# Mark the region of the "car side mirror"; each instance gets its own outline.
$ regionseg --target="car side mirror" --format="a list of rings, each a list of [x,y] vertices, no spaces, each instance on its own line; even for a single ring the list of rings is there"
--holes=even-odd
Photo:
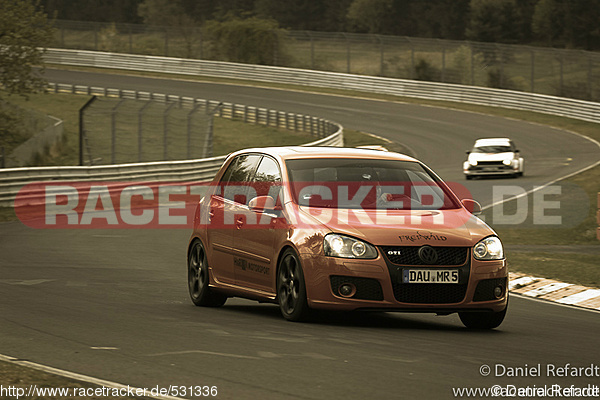
[[[270,196],[258,196],[251,199],[248,204],[250,210],[259,212],[264,211],[272,211],[276,209],[275,200]]]
[[[516,149],[515,150],[514,152],[516,153],[520,153],[520,150]]]
[[[466,153],[468,156],[471,152],[472,151],[466,151]]]
[[[462,205],[471,213],[474,215],[479,215],[482,213],[482,209],[480,204],[476,201],[472,199],[464,199],[462,200],[461,201]]]

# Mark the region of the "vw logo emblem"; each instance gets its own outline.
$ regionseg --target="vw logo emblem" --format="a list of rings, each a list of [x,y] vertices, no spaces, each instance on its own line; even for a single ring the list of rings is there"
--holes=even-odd
[[[419,257],[423,263],[430,265],[435,264],[438,260],[438,253],[433,247],[426,245],[420,248],[418,252]]]

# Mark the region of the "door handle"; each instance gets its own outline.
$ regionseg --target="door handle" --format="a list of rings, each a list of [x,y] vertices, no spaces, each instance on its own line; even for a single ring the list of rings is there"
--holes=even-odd
[[[237,229],[241,229],[244,223],[244,222],[243,218],[239,217],[240,218],[236,219],[236,227]]]

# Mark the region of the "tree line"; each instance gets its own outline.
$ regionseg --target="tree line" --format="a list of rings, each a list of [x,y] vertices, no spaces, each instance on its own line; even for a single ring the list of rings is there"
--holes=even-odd
[[[365,33],[517,44],[526,44],[594,50],[600,50],[600,0],[79,0],[74,8],[72,0],[42,0],[41,4],[48,14],[59,19],[106,22],[137,23],[178,26],[182,24],[202,26],[207,22],[220,22],[253,18],[275,22],[279,28],[294,30]]]

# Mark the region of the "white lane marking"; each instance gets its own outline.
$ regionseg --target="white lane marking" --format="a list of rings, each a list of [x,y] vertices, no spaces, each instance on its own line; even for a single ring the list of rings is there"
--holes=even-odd
[[[555,282],[523,293],[524,296],[539,297],[556,291],[566,287],[572,286],[572,284],[565,283],[559,282]]]
[[[553,301],[541,298],[539,298],[524,296],[521,294],[512,292],[510,296],[514,296],[523,299],[546,304],[556,306],[570,308],[570,309],[600,314],[600,308],[595,309],[591,308],[581,307],[575,305],[565,304],[560,303]]]
[[[526,276],[513,280],[512,279],[509,283],[509,290],[513,290],[533,283],[536,282],[542,278],[537,278]]]
[[[202,354],[218,356],[234,358],[245,359],[253,359],[257,360],[260,357],[249,356],[237,354],[225,353],[216,352],[200,350],[187,350],[183,351],[167,352],[151,354],[147,356],[154,357],[172,355],[198,354]]]
[[[6,279],[4,280],[0,280],[0,283],[3,283],[13,285],[22,285],[27,286],[36,285],[49,282],[55,281],[55,279],[44,279],[26,280],[10,279]]]
[[[92,237],[107,238],[118,238],[127,237],[123,235],[99,234],[94,234],[96,235],[92,235]]]
[[[259,357],[264,358],[284,358],[282,357],[291,358],[293,357],[298,358],[305,357],[317,360],[334,360],[336,359],[319,353],[309,353],[291,354],[277,353],[265,351],[259,351],[257,353]]]
[[[95,350],[118,350],[118,348],[116,347],[109,347],[93,346],[95,347],[90,347],[90,349]]]
[[[565,304],[576,304],[593,298],[600,297],[600,289],[590,289],[585,291],[565,297],[557,301],[558,303]]]
[[[144,388],[133,387],[133,386],[96,378],[89,376],[71,372],[40,364],[24,360],[20,360],[14,357],[0,354],[0,361],[3,361],[21,366],[30,368],[55,375],[103,387],[127,390],[130,389],[135,393],[139,388],[142,392]],[[145,397],[159,399],[179,400],[185,398],[172,396],[156,396],[149,394]]]

